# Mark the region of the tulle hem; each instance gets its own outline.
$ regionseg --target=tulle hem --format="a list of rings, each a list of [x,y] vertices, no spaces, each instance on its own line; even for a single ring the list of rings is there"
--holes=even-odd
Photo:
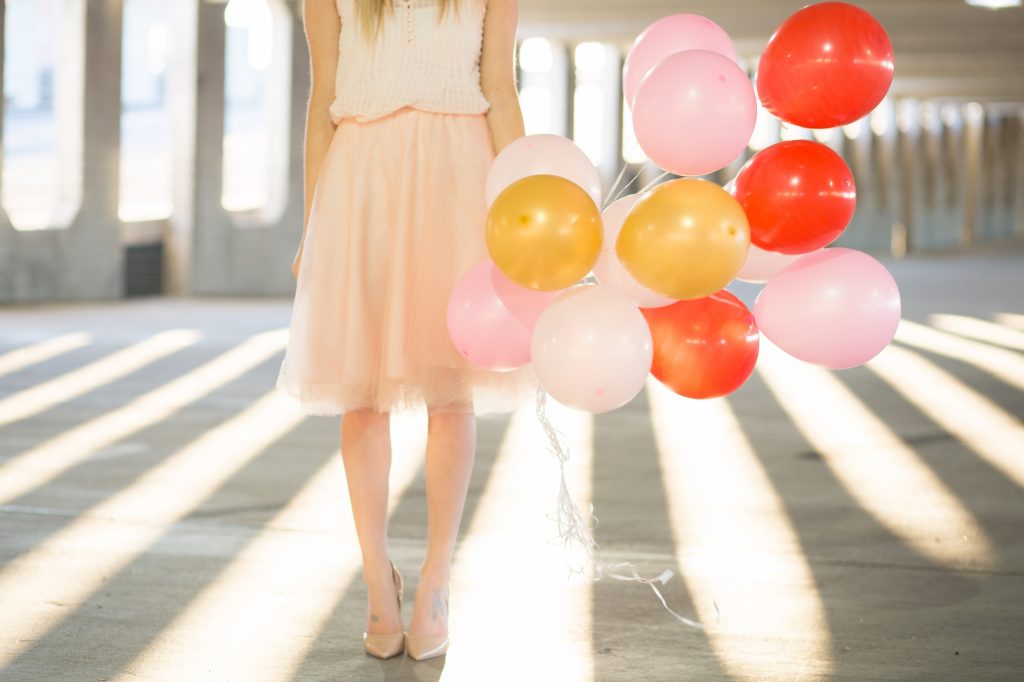
[[[477,381],[467,392],[464,381],[456,383],[463,391],[449,391],[427,390],[422,386],[400,379],[377,383],[371,386],[352,383],[299,381],[291,378],[286,357],[280,367],[275,387],[295,400],[301,413],[311,416],[339,416],[351,411],[369,409],[382,413],[414,412],[423,410],[464,413],[472,413],[478,416],[500,415],[516,411],[535,398],[539,384],[530,365],[511,372],[491,372],[481,369],[469,373]]]
[[[446,312],[449,298],[459,279],[488,255],[484,237],[487,211],[484,182],[494,154],[486,116],[405,109],[367,124],[346,120],[337,127],[318,175],[299,271],[287,349],[277,382],[308,414],[333,415],[364,408],[385,412],[443,408],[484,414],[513,411],[532,395],[537,386],[531,365],[509,372],[493,372],[476,366],[458,352],[447,331]]]

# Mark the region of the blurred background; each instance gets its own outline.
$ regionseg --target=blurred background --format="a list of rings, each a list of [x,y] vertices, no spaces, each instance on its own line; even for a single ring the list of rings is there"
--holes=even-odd
[[[869,0],[857,3],[881,20],[895,45],[895,82],[888,97],[866,118],[838,129],[810,131],[783,125],[762,111],[748,149],[711,180],[725,184],[749,156],[778,140],[809,137],[838,150],[853,171],[858,190],[856,215],[838,243],[867,251],[886,264],[901,289],[901,318],[895,340],[868,364],[836,371],[790,358],[762,334],[755,371],[733,394],[705,401],[683,398],[652,378],[627,406],[595,415],[548,401],[549,415],[570,455],[564,471],[574,502],[600,519],[595,535],[608,562],[630,562],[642,577],[676,576],[657,585],[671,610],[705,624],[704,631],[680,625],[645,584],[569,574],[583,550],[557,541],[558,467],[531,400],[512,413],[478,419],[478,444],[452,576],[451,649],[444,659],[379,661],[363,652],[367,597],[339,447],[338,419],[307,417],[275,384],[287,343],[295,282],[289,269],[302,231],[302,139],[310,75],[299,0],[0,0],[3,105],[0,135],[0,680],[269,680],[625,681],[1018,680],[1024,667],[1024,457],[1024,11],[1019,0]],[[773,29],[803,5],[803,0],[520,0],[517,66],[527,132],[571,136],[600,168],[607,191],[621,172],[634,191],[661,175],[638,149],[622,102],[621,63],[634,37],[653,21],[678,11],[705,15],[731,33],[750,76]],[[389,551],[406,578],[406,619],[426,547],[425,413],[395,414],[388,514]],[[750,306],[760,286],[736,281],[729,287]]]
[[[3,18],[2,210],[0,214],[0,301],[116,298],[157,294],[288,294],[294,285],[288,269],[301,232],[301,143],[309,79],[299,0],[5,0]],[[896,80],[888,97],[867,118],[842,128],[812,131],[781,123],[762,110],[747,152],[711,178],[724,185],[752,153],[782,139],[816,139],[843,154],[854,173],[858,189],[857,216],[837,244],[900,258],[911,252],[959,251],[980,245],[1019,242],[1024,234],[1024,75],[1024,13],[1013,0],[885,0],[857,3],[878,17],[891,35],[896,51]],[[678,10],[706,15],[729,31],[752,78],[762,49],[775,27],[804,3],[797,1],[698,0],[691,2],[586,0],[521,0],[517,61],[522,105],[528,133],[555,133],[573,138],[599,166],[609,188],[624,164],[634,191],[658,174],[635,142],[621,87],[622,60],[632,40],[649,22]]]

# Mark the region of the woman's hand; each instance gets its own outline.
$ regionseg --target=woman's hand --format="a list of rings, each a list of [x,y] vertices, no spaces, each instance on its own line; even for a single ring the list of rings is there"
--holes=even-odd
[[[506,145],[525,135],[524,124],[515,79],[514,51],[518,17],[518,0],[488,0],[484,23],[480,67],[482,92],[491,105],[487,117],[495,153],[499,153]]]

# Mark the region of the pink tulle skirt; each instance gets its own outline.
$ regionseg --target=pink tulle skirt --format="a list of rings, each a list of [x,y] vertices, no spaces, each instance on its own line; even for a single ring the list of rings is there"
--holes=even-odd
[[[536,393],[537,382],[530,365],[511,372],[495,372],[476,367],[456,351],[447,331],[446,312],[449,296],[462,275],[487,256],[484,234],[486,218],[485,180],[493,155],[486,115],[438,113],[406,108],[367,123],[342,118],[335,131],[319,174],[302,254],[290,325],[290,336],[276,385],[297,400],[304,414],[335,415],[363,407],[383,412],[426,408],[480,414],[510,412]]]

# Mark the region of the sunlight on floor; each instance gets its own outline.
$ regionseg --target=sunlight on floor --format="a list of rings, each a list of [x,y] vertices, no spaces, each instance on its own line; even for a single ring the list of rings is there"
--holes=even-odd
[[[1024,349],[1024,333],[1010,329],[992,322],[968,316],[935,313],[929,316],[929,322],[939,329],[989,343],[1020,351]]]
[[[342,597],[354,580],[362,580],[362,563],[341,456],[336,452],[305,486],[180,614],[117,678],[125,680],[152,679],[236,679],[254,682],[293,678]],[[392,417],[393,451],[390,485],[389,514],[395,510],[422,466],[426,421],[415,415]],[[359,638],[358,627],[349,635]]]
[[[820,679],[831,672],[831,639],[825,611],[804,552],[782,502],[725,399],[693,400],[680,397],[653,379],[648,381],[647,390],[679,566],[715,655],[733,680],[787,680]]]
[[[861,507],[921,555],[946,566],[957,568],[991,568],[993,559],[992,543],[974,516],[912,449],[829,370],[794,359],[763,337],[757,369],[795,425],[834,473],[837,479]]]
[[[904,319],[901,321],[895,338],[898,342],[964,362],[982,370],[1018,389],[1024,390],[1024,359],[1017,353],[930,328]]]
[[[58,356],[89,345],[93,339],[93,334],[88,332],[75,332],[50,338],[15,349],[0,355],[0,377],[22,370],[33,365],[39,364]]]
[[[213,569],[187,593],[193,598],[171,606],[111,679],[238,679],[270,682],[302,675],[330,636],[349,637],[344,654],[363,656],[360,640],[365,606],[347,613],[353,594],[360,593],[362,564],[341,457],[336,450],[315,455],[305,484],[286,503],[279,500],[260,524],[226,525],[191,515],[247,466],[273,466],[262,459],[306,418],[277,388],[236,409],[204,432],[176,435],[168,450],[96,504],[68,502],[60,486],[79,475],[76,466],[147,449],[141,438],[223,387],[261,367],[286,347],[288,330],[277,328],[248,337],[197,367],[188,363],[176,377],[79,424],[62,417],[61,428],[37,434],[36,418],[47,420],[50,409],[82,397],[204,340],[197,329],[173,329],[147,338],[0,399],[0,426],[11,426],[6,461],[0,462],[0,506],[31,493],[55,494],[52,534],[42,525],[32,546],[0,568],[0,666],[45,655],[64,633],[63,621],[89,611],[104,587],[162,551],[167,538],[216,555]],[[907,563],[961,570],[992,569],[997,550],[968,507],[922,457],[868,396],[880,393],[929,419],[958,466],[992,469],[1024,487],[1024,427],[1015,415],[967,383],[929,355],[944,356],[1024,391],[1024,314],[997,313],[993,322],[961,315],[932,314],[927,325],[902,320],[896,342],[862,368],[853,392],[843,374],[793,359],[763,336],[757,372],[788,417],[778,423],[822,457],[813,475],[827,478],[835,501],[812,499],[871,537],[883,563],[898,555]],[[670,543],[692,604],[680,608],[706,625],[707,631],[685,629],[688,637],[705,638],[721,673],[735,680],[820,680],[842,672],[841,625],[831,621],[812,568],[834,549],[803,527],[808,500],[786,498],[774,487],[776,470],[746,435],[761,416],[742,422],[729,398],[689,401],[650,378],[645,391],[650,411],[627,428],[652,429],[661,475],[643,483],[665,489]],[[432,677],[457,682],[500,679],[588,682],[605,669],[594,654],[592,582],[568,569],[584,560],[581,548],[562,544],[555,519],[560,471],[531,403],[513,415],[482,490],[472,491],[474,509],[466,518],[452,573],[451,649]],[[585,511],[592,500],[594,417],[548,399],[548,414],[568,450],[567,485],[575,503]],[[393,415],[389,514],[399,507],[422,472],[426,414]],[[97,337],[83,330],[33,342],[0,354],[0,378],[89,346]],[[406,624],[410,615],[415,575],[406,575]],[[242,533],[233,553],[216,533]],[[661,612],[647,587],[625,586],[643,594]],[[341,619],[352,632],[328,632]],[[75,491],[96,500],[103,489]],[[29,507],[4,509],[18,515]]]
[[[450,682],[494,679],[498,669],[502,679],[571,682],[592,680],[590,582],[581,575],[569,575],[567,563],[581,564],[583,553],[565,549],[559,537],[556,522],[547,515],[555,513],[559,483],[558,462],[547,450],[547,440],[529,405],[514,414],[472,521],[453,565],[450,625],[452,645],[446,658],[443,679]],[[549,420],[566,435],[563,443],[570,453],[566,468],[567,485],[577,506],[585,510],[590,501],[593,416],[547,401]]]
[[[989,399],[918,354],[899,347],[890,347],[866,365],[887,382],[892,389],[923,412],[944,430],[952,434],[983,459],[1019,485],[1024,487],[1024,428],[1019,420],[1001,409]]]
[[[65,471],[105,448],[132,434],[138,433],[165,420],[178,411],[249,371],[282,350],[287,340],[287,329],[256,334],[201,366],[134,399],[125,405],[75,426],[24,452],[14,455],[0,466],[0,504],[4,504],[52,480]]]
[[[1024,314],[1000,312],[1002,313],[996,313],[994,317],[997,323],[1016,330],[1024,331]]]
[[[125,568],[203,500],[296,425],[304,418],[281,392],[275,389],[240,413],[217,425],[163,460],[129,486],[84,512],[68,525],[0,569],[0,629],[7,641],[0,655],[0,666],[4,665],[71,614],[93,595],[112,575]]]
[[[0,426],[31,417],[110,383],[195,343],[201,338],[201,332],[194,330],[171,330],[160,333],[58,377],[35,385],[30,388],[11,394],[0,400]]]

